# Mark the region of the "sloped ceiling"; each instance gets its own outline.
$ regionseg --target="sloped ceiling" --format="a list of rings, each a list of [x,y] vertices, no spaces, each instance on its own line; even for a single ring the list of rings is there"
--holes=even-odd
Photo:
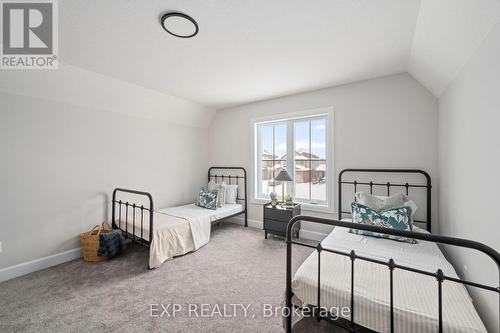
[[[60,105],[67,104],[97,110],[115,112],[131,116],[159,120],[178,125],[201,128],[209,128],[215,110],[203,106],[196,103],[154,90],[145,88],[141,86],[64,63],[59,63],[59,68],[55,70],[4,70],[0,75],[0,91],[8,94],[24,96],[56,102]]]
[[[490,31],[500,20],[500,1],[496,0],[423,0],[421,6],[419,17],[417,23],[411,51],[408,72],[429,89],[432,93],[438,97],[443,93],[448,85],[457,75],[460,70],[474,53]]]
[[[93,0],[59,1],[61,61],[167,94],[190,100],[208,107],[218,109],[265,99],[407,71],[438,97],[473,53],[490,30],[500,19],[500,0],[273,0],[206,0],[202,1],[180,0],[145,0],[141,1]],[[182,11],[194,17],[199,23],[200,33],[193,39],[178,39],[167,34],[158,23],[161,13],[174,10]]]

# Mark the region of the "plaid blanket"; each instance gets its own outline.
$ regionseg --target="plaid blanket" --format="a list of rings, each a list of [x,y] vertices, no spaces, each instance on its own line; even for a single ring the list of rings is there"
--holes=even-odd
[[[98,255],[101,256],[112,257],[125,250],[126,248],[125,240],[122,236],[120,231],[116,230],[108,233],[100,233],[100,242],[99,246]]]

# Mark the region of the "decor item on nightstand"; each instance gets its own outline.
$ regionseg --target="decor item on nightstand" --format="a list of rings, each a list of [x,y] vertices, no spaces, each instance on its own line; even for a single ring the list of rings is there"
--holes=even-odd
[[[280,181],[282,185],[282,205],[285,206],[284,182],[287,181],[293,181],[293,180],[286,170],[283,170],[276,176],[275,181]]]
[[[290,192],[289,194],[285,195],[285,199],[287,207],[288,206],[292,206],[293,204],[294,197],[293,196]]]
[[[263,224],[265,233],[265,237],[267,240],[267,234],[270,233],[284,237],[286,236],[286,232],[288,223],[294,216],[300,215],[301,211],[300,204],[293,204],[290,206],[284,206],[278,205],[274,207],[269,203],[268,203],[263,206],[263,210],[264,222]],[[292,232],[294,236],[298,238],[299,234],[300,226],[300,220],[294,226]]]
[[[273,192],[270,193],[271,203],[271,204],[274,208],[276,206],[278,202],[277,197],[277,193],[273,191]]]

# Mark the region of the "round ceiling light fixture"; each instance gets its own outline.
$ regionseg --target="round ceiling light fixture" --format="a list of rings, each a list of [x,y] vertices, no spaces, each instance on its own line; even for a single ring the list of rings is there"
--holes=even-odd
[[[198,33],[199,29],[197,22],[191,17],[183,13],[177,12],[170,12],[165,14],[161,18],[161,24],[164,29],[170,34],[176,37],[183,38],[189,38],[193,37]]]

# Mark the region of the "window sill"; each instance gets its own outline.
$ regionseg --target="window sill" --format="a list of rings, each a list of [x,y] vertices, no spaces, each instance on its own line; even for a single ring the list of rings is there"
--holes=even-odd
[[[257,205],[261,205],[269,203],[271,201],[270,199],[254,198],[252,199],[251,199],[250,203],[253,204]]]

